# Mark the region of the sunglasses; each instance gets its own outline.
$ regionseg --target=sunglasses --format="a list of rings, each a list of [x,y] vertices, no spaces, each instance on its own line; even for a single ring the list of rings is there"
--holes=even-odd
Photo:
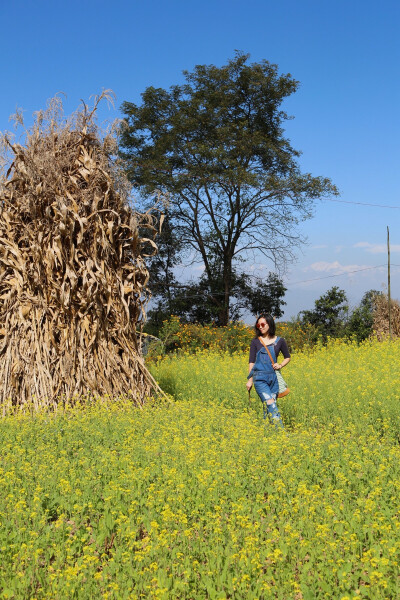
[[[259,323],[257,326],[257,328],[261,329],[262,328],[268,325],[267,324],[266,322],[262,323]]]

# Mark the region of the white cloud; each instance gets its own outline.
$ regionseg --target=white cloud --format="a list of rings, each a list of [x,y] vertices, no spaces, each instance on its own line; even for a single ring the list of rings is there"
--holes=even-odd
[[[355,264],[347,265],[343,265],[337,261],[332,262],[320,261],[312,264],[304,269],[304,271],[312,271],[318,273],[325,273],[332,274],[343,273],[347,273],[362,269],[366,269],[370,268],[370,265],[359,265]]]
[[[361,241],[353,245],[354,248],[363,248],[367,252],[374,254],[387,253],[387,244],[380,244]],[[390,247],[391,252],[400,252],[400,244],[391,244]]]
[[[253,264],[248,267],[247,268],[248,271],[255,272],[259,274],[261,276],[263,276],[263,271],[266,270],[271,270],[271,265],[267,266],[269,265],[262,263],[255,263],[257,264]]]

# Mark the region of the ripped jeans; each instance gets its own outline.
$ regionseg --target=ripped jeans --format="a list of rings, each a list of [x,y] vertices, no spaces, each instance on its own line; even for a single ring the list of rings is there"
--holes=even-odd
[[[275,382],[272,378],[258,379],[256,375],[253,378],[254,387],[262,402],[263,407],[264,419],[266,419],[268,414],[272,424],[274,425],[276,429],[284,429],[284,427],[276,400],[279,390],[277,381],[275,376]]]

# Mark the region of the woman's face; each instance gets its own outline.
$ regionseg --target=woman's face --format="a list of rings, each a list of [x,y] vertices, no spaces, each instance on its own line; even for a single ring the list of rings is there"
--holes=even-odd
[[[268,333],[269,329],[269,325],[268,324],[264,318],[260,318],[260,319],[257,323],[257,327],[261,333],[262,335]]]

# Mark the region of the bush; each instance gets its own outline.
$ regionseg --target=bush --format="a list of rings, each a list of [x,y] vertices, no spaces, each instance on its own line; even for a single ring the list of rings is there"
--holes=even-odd
[[[320,331],[318,327],[310,323],[303,323],[296,319],[286,322],[277,323],[276,331],[279,336],[284,337],[288,345],[290,352],[294,352],[313,347],[318,343],[322,341]]]
[[[242,322],[232,322],[224,327],[218,327],[213,324],[202,325],[197,323],[182,323],[179,317],[173,316],[164,321],[159,333],[159,339],[150,344],[147,359],[151,361],[173,352],[195,353],[201,350],[209,350],[233,353],[248,350],[251,342],[255,335],[254,328]],[[302,324],[298,321],[277,323],[277,335],[285,338],[291,352],[314,346],[319,341],[319,331],[317,327],[310,324]]]
[[[225,327],[217,327],[212,324],[203,325],[195,323],[182,323],[179,317],[172,316],[164,321],[159,333],[159,340],[155,343],[150,345],[148,355],[148,360],[153,360],[172,352],[181,351],[187,353],[193,353],[202,350],[226,351],[230,353],[234,352],[247,350],[254,335],[253,330],[247,325],[241,322],[230,323]]]

